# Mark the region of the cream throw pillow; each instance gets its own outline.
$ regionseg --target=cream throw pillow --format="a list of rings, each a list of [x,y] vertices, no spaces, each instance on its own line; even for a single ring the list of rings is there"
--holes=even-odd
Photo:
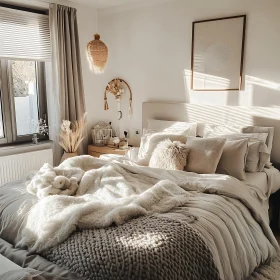
[[[269,158],[265,166],[268,167],[272,166],[271,165],[271,161],[270,156],[272,149],[273,140],[274,136],[274,127],[270,127],[252,126],[247,126],[249,127],[244,127],[242,130],[242,132],[246,134],[249,133],[267,133],[268,135],[268,136],[265,142],[268,148],[269,156]]]
[[[141,142],[139,150],[138,157],[139,161],[137,162],[139,165],[143,165],[148,166],[151,157],[153,152],[155,149],[158,143],[166,139],[170,139],[172,141],[178,141],[182,143],[186,143],[187,137],[186,135],[182,135],[166,133],[156,133],[152,134],[148,134],[142,137],[141,138]]]
[[[150,167],[163,169],[176,170],[181,170],[183,171],[186,164],[188,152],[189,150],[186,145],[181,143],[181,142],[176,141],[172,142],[170,139],[166,139],[158,144],[153,153],[150,160],[149,165]]]
[[[243,139],[239,140],[231,140],[226,142],[224,147],[223,152],[218,165],[216,173],[225,174],[232,176],[240,180],[245,180],[246,178],[245,169],[246,159],[248,147],[248,139]]]
[[[215,173],[218,164],[225,144],[226,140],[225,138],[210,138],[208,139],[204,138],[188,137],[186,145],[189,148],[189,152],[187,160],[187,164],[185,170],[191,172],[202,174],[211,174]]]
[[[268,162],[270,154],[269,154],[267,146],[263,141],[249,141],[248,148],[248,152],[246,160],[246,166],[245,168],[246,172],[259,172],[263,171],[264,168],[266,163]]]

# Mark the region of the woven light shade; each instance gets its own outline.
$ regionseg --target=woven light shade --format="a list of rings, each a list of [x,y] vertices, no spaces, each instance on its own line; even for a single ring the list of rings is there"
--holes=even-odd
[[[90,41],[87,45],[87,57],[90,65],[90,69],[96,74],[99,74],[104,73],[105,66],[108,58],[108,49],[106,45],[100,40],[100,36],[99,34],[95,34],[94,36],[94,40]]]

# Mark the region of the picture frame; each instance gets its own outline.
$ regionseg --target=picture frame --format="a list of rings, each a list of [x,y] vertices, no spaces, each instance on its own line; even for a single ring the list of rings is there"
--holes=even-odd
[[[196,91],[226,91],[235,90],[237,91],[242,89],[243,75],[244,55],[246,31],[246,15],[235,16],[196,21],[192,23],[192,42],[191,65],[191,90]]]

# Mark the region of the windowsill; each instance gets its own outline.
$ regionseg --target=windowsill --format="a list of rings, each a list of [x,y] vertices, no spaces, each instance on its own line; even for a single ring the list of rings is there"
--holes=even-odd
[[[13,155],[17,154],[30,152],[33,151],[37,151],[47,149],[52,149],[53,147],[53,141],[49,140],[41,140],[38,144],[34,144],[30,142],[26,143],[22,143],[16,144],[14,143],[1,146],[0,147],[0,157],[3,156]]]

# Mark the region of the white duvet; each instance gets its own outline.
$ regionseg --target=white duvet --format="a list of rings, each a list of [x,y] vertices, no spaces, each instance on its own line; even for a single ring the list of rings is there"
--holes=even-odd
[[[199,218],[191,225],[199,231],[212,251],[221,279],[243,279],[251,274],[254,269],[262,263],[270,261],[275,256],[278,249],[278,245],[269,227],[268,220],[268,214],[262,205],[263,201],[257,192],[253,193],[245,184],[229,176],[216,174],[202,175],[180,171],[169,171],[137,166],[133,162],[126,160],[119,163],[117,157],[107,160],[102,160],[87,156],[82,156],[67,160],[54,170],[58,176],[63,174],[71,177],[79,174],[79,186],[76,196],[55,195],[46,197],[38,201],[31,210],[26,219],[26,228],[23,232],[22,239],[19,245],[27,245],[33,250],[38,252],[62,242],[77,228],[94,228],[107,227],[113,223],[120,224],[138,216],[160,212],[169,215],[175,214],[180,216],[180,209],[187,206],[189,214]]]

